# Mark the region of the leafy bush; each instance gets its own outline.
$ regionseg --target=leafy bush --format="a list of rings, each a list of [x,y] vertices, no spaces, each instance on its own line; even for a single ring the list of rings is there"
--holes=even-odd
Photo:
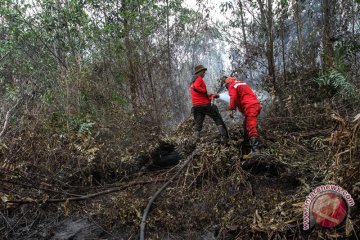
[[[342,73],[336,69],[332,68],[317,78],[314,79],[317,84],[321,87],[324,87],[329,89],[330,91],[341,95],[341,97],[347,97],[345,98],[355,97],[357,94],[356,87],[354,86],[348,81],[346,76]]]

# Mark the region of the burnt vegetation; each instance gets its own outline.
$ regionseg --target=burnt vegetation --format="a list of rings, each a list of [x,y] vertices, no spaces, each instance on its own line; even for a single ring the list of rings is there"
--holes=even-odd
[[[359,59],[360,55],[359,4],[355,1],[343,1],[339,4],[333,0],[315,1],[230,1],[221,5],[220,10],[234,17],[219,25],[210,19],[211,7],[198,2],[201,12],[187,8],[178,0],[154,1],[42,1],[21,4],[11,0],[6,0],[0,7],[0,159],[0,232],[3,239],[139,239],[143,215],[149,201],[164,184],[168,184],[150,206],[145,223],[145,239],[358,239],[360,230],[360,130]],[[243,160],[243,132],[240,119],[227,119],[227,104],[218,100],[217,104],[229,130],[230,140],[228,145],[219,144],[217,131],[211,119],[206,118],[200,141],[194,142],[194,129],[188,90],[193,65],[200,63],[210,68],[208,77],[220,78],[220,71],[225,69],[222,44],[229,44],[232,74],[247,81],[257,90],[266,90],[268,95],[259,124],[261,139],[261,155],[249,160]],[[325,184],[336,184],[347,190],[355,202],[345,222],[336,228],[326,229],[316,225],[309,231],[303,231],[303,209],[306,196],[316,187]]]

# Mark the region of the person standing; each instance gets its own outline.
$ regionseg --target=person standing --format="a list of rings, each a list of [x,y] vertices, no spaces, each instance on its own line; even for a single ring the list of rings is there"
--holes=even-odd
[[[204,120],[206,115],[212,118],[215,123],[221,136],[221,140],[224,144],[228,142],[228,134],[223,120],[216,106],[211,104],[211,100],[220,96],[212,93],[208,93],[204,79],[203,79],[206,73],[207,69],[203,65],[199,65],[195,67],[194,73],[193,80],[190,85],[190,90],[192,101],[192,112],[194,117],[195,127],[195,139],[198,140],[200,139],[200,133],[202,129]]]
[[[241,81],[234,77],[227,77],[224,81],[226,87],[228,91],[230,98],[229,111],[230,109],[229,116],[233,119],[236,108],[243,114],[244,118],[243,124],[244,132],[244,145],[250,144],[251,148],[251,154],[259,154],[259,135],[257,129],[257,118],[259,115],[262,108],[259,101],[254,93],[247,83]]]

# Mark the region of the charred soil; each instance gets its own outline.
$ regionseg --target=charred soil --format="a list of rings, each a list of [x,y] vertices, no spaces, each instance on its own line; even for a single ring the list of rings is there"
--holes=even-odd
[[[82,171],[71,171],[69,159],[66,171],[60,171],[51,179],[43,165],[4,165],[1,174],[3,183],[1,196],[2,204],[0,220],[0,228],[4,239],[138,239],[141,219],[146,205],[155,192],[174,175],[187,157],[193,153],[193,159],[152,204],[146,222],[145,239],[342,239],[357,239],[359,230],[359,157],[359,135],[360,117],[351,122],[338,115],[319,115],[315,122],[327,121],[323,128],[308,129],[306,119],[268,116],[267,120],[260,125],[263,138],[262,154],[247,160],[242,159],[241,145],[243,140],[240,123],[229,124],[231,139],[228,145],[222,145],[213,140],[218,137],[214,124],[206,119],[200,142],[194,142],[192,118],[188,119],[178,126],[176,131],[142,150],[130,149],[127,156],[121,156],[119,162],[106,161],[101,163],[101,158],[105,156],[101,149]],[[309,231],[302,231],[303,211],[305,198],[315,187],[328,183],[337,184],[348,190],[356,202],[344,224],[334,229],[325,229],[315,226]],[[89,153],[88,149],[96,151],[87,139],[88,148],[83,151]],[[8,150],[2,149],[2,155],[6,154]],[[78,156],[78,165],[82,159]]]

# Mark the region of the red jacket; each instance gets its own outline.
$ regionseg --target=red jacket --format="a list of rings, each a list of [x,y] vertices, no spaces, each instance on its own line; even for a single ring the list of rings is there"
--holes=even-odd
[[[206,84],[201,76],[197,76],[195,80],[191,83],[190,87],[190,91],[192,98],[192,102],[193,106],[195,106],[209,104],[211,103],[211,101],[207,94]]]
[[[240,112],[244,113],[248,107],[257,104],[259,104],[259,101],[254,93],[251,89],[246,83],[236,79],[236,80],[230,83],[228,89],[229,94],[230,98],[230,102],[229,109],[231,110],[235,110],[237,106]]]

